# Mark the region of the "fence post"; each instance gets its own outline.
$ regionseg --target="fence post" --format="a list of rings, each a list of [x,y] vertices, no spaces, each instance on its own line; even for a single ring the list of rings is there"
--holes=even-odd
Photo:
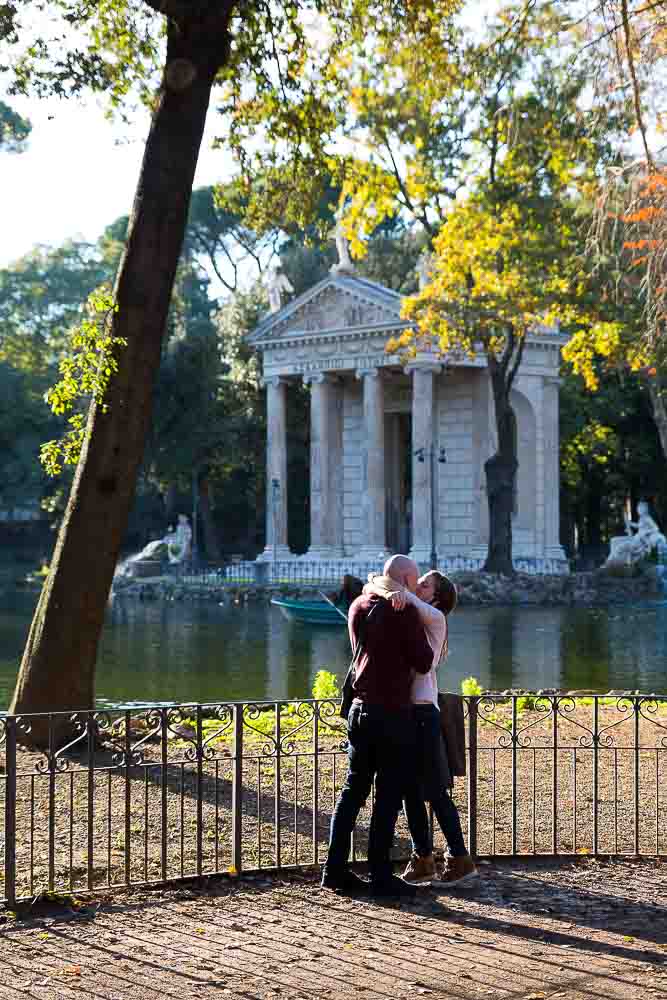
[[[260,587],[265,587],[269,585],[269,562],[260,561],[253,564],[254,574],[255,579],[254,580],[255,586]]]
[[[196,711],[196,761],[197,765],[196,776],[196,792],[197,796],[196,811],[196,859],[197,875],[201,878],[202,872],[203,840],[203,755],[204,751],[203,742],[203,733],[202,710],[201,704],[197,704]]]
[[[467,772],[468,837],[470,855],[475,857],[477,853],[477,788],[478,750],[477,744],[478,698],[473,696],[469,698],[469,712],[468,716],[469,728],[469,750]]]
[[[16,786],[17,776],[16,745],[16,717],[7,716],[5,720],[6,733],[5,748],[6,757],[5,778],[6,782],[5,797],[5,855],[4,859],[5,879],[5,892],[8,908],[13,909],[16,903],[16,802],[17,790]]]
[[[242,873],[242,835],[243,775],[243,704],[234,704],[234,726],[233,735],[234,763],[232,783],[232,867],[238,876]]]

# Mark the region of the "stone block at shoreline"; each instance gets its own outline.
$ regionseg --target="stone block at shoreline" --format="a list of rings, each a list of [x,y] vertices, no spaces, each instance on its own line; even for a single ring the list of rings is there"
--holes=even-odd
[[[661,595],[654,575],[647,573],[629,577],[619,577],[597,571],[565,575],[538,575],[518,573],[512,578],[481,572],[450,573],[458,588],[460,606],[601,606],[657,600]],[[279,595],[312,599],[320,590],[333,591],[336,585],[313,584],[273,586],[212,582],[164,577],[154,577],[139,580],[115,581],[113,592],[114,597],[131,597],[143,600],[214,600],[220,603],[242,603],[268,600]]]

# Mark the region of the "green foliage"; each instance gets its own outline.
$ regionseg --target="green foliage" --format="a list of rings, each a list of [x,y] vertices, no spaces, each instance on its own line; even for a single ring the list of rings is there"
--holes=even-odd
[[[44,406],[39,392],[28,373],[14,368],[7,363],[0,362],[0,505],[4,508],[19,507],[38,503],[45,485],[38,460],[39,448],[47,429],[54,433],[58,424],[49,415]]]
[[[156,83],[163,33],[162,20],[147,4],[124,0],[101,0],[95,3],[80,3],[76,0],[23,0],[22,4],[9,4],[11,12],[4,24],[2,37],[7,43],[2,66],[11,72],[10,93],[66,97],[89,91],[104,93],[111,110],[128,115],[134,102],[141,100],[148,103]]]
[[[183,256],[179,265],[168,323],[168,331],[155,389],[151,429],[145,457],[145,465],[149,478],[162,488],[181,479],[189,485],[193,471],[207,463],[225,435],[224,426],[225,409],[221,391],[224,369],[215,325],[212,317],[213,305],[208,296],[208,280],[189,257]]]
[[[351,115],[351,89],[357,74],[390,61],[397,48],[406,56],[420,52],[422,68],[441,62],[444,45],[459,3],[454,0],[426,0],[417,4],[392,0],[346,0],[315,5],[310,13],[308,3],[254,9],[244,22],[245,32],[234,49],[232,59],[223,77],[221,112],[229,120],[231,142],[239,161],[248,199],[247,216],[254,230],[264,230],[278,223],[285,231],[316,229],[322,238],[326,226],[316,224],[322,218],[319,208],[333,180],[335,188],[343,181],[351,162],[335,152],[335,141],[348,130],[353,141],[369,139],[369,128],[360,127],[355,134]],[[271,38],[274,54],[272,71],[248,74],[246,65],[259,66],[264,40]],[[370,233],[384,217],[379,212],[369,226]],[[422,88],[429,79],[429,70],[421,75]]]
[[[69,330],[80,322],[86,298],[110,275],[94,244],[67,240],[62,246],[54,248],[37,247],[7,268],[0,270],[0,359],[25,372],[36,382],[43,378],[41,391],[45,391],[56,369],[59,358],[67,350]]]
[[[20,152],[25,148],[25,144],[31,130],[31,124],[23,118],[4,102],[0,100],[0,152]]]
[[[477,697],[483,694],[484,690],[475,677],[471,676],[461,681],[461,692],[464,697]]]
[[[404,316],[416,321],[421,334],[437,336],[441,352],[459,351],[472,358],[481,345],[487,356],[503,357],[512,338],[519,343],[535,327],[557,323],[572,333],[595,326],[600,336],[609,334],[610,323],[598,323],[598,315],[590,310],[590,280],[573,250],[582,223],[578,213],[583,196],[606,152],[603,141],[596,142],[581,120],[579,104],[587,80],[584,74],[566,76],[543,51],[544,66],[538,70],[533,66],[530,83],[524,82],[524,94],[514,98],[509,109],[495,112],[492,119],[482,118],[479,143],[487,152],[466,197],[459,198],[442,217],[442,226],[435,240],[430,284],[405,303]],[[527,64],[540,55],[542,45],[533,42],[533,52],[523,54]],[[409,347],[413,339],[408,332],[394,346]],[[483,106],[486,115],[492,108]]]
[[[564,522],[572,533],[576,525],[578,546],[595,554],[607,538],[623,532],[625,508],[628,496],[635,501],[650,496],[659,521],[664,518],[667,507],[667,485],[664,474],[664,458],[650,407],[647,387],[639,377],[607,370],[598,365],[599,390],[594,393],[587,391],[583,379],[565,370],[560,385],[560,458],[562,490],[561,506]],[[571,548],[574,541],[571,537],[568,542]]]
[[[341,693],[336,675],[326,670],[319,670],[315,677],[312,689],[312,697],[317,700],[337,699],[340,698]]]
[[[236,292],[240,286],[240,278],[243,273],[246,281],[248,268],[259,275],[261,258],[272,247],[276,238],[277,220],[273,220],[267,231],[254,231],[248,211],[248,199],[240,183],[236,181],[215,188],[205,187],[193,191],[183,252],[184,257],[197,261],[210,268],[228,292]]]
[[[611,459],[618,449],[617,435],[612,428],[593,420],[563,443],[561,447],[561,465],[564,483],[571,488],[577,488],[581,485],[583,477],[590,468],[595,466],[604,467],[609,466]]]
[[[54,476],[61,472],[63,464],[74,465],[78,460],[85,431],[85,418],[81,412],[70,413],[83,399],[92,399],[105,410],[104,396],[111,378],[118,369],[117,352],[127,342],[111,334],[110,316],[118,309],[109,290],[101,289],[89,297],[87,305],[87,317],[80,326],[71,331],[69,341],[70,352],[62,357],[58,365],[61,378],[46,394],[46,400],[55,415],[71,414],[68,419],[69,428],[61,439],[54,439],[41,446],[40,459],[48,474]]]

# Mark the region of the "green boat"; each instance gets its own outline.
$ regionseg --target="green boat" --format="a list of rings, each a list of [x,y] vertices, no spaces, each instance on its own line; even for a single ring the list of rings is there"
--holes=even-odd
[[[279,607],[283,615],[289,620],[309,625],[346,626],[347,622],[347,615],[335,606],[322,600],[300,600],[288,598],[273,598],[270,603]]]

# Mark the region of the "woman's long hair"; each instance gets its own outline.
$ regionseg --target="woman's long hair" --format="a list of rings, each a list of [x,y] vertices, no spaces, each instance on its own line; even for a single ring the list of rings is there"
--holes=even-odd
[[[431,604],[440,611],[447,617],[455,608],[457,604],[457,592],[455,584],[451,580],[438,570],[431,570],[426,575],[427,578],[432,578],[435,583],[434,595]],[[441,659],[445,659],[448,654],[448,628],[445,639],[441,656]]]
[[[434,580],[435,584],[434,596],[432,601],[432,605],[442,611],[446,616],[454,610],[457,604],[457,592],[455,584],[441,572],[437,570],[432,570],[426,574],[427,578]]]

